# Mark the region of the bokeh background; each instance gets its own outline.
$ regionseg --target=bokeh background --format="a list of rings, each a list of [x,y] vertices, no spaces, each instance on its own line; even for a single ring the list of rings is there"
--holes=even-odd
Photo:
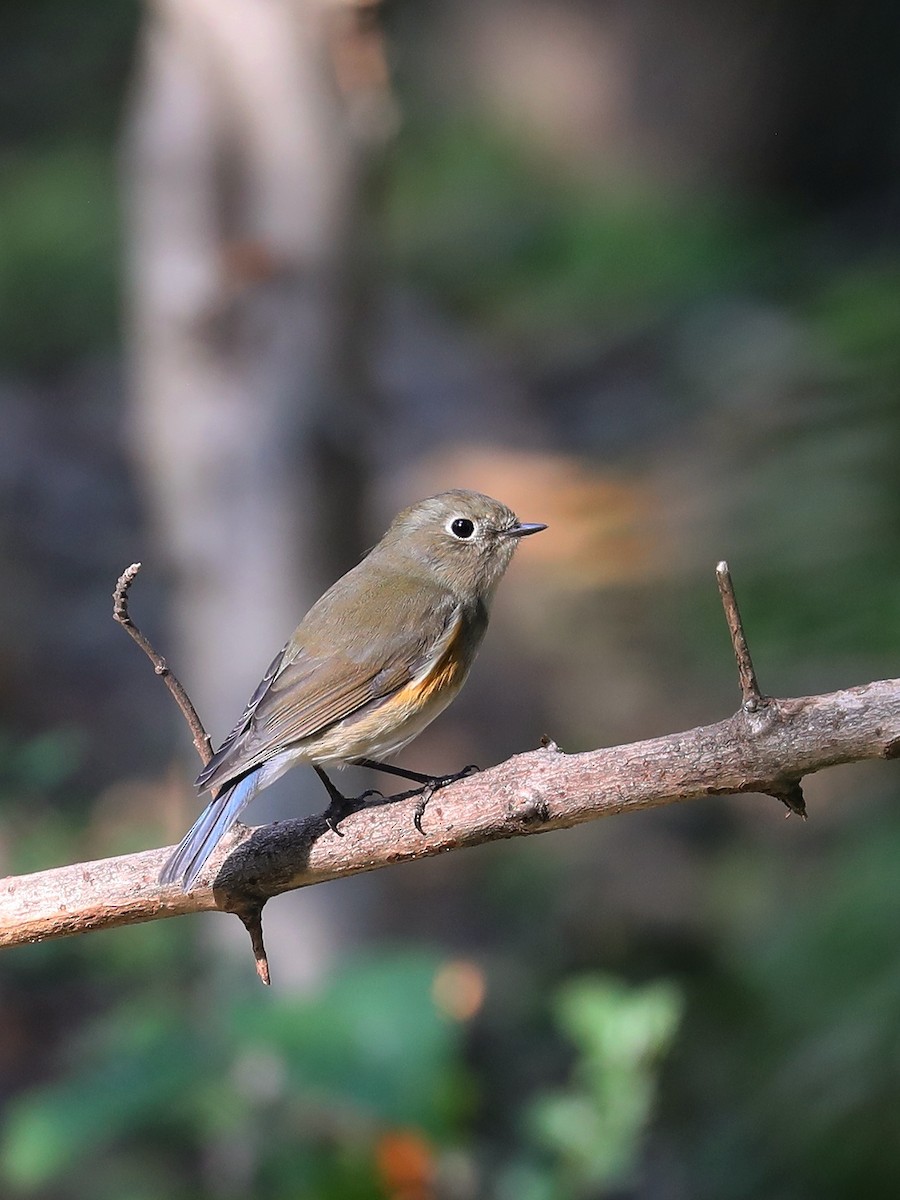
[[[0,871],[16,873],[175,842],[197,814],[189,736],[148,664],[110,618],[112,584],[127,563],[143,560],[131,610],[188,687],[214,739],[224,736],[267,663],[313,598],[377,539],[396,508],[447,486],[479,487],[551,530],[523,547],[499,595],[491,631],[463,697],[402,758],[432,772],[497,761],[550,735],[571,752],[720,720],[738,706],[737,680],[712,572],[729,558],[764,689],[802,695],[898,674],[900,647],[900,237],[900,9],[889,3],[667,0],[387,0],[380,6],[331,0],[4,0],[0,20]],[[46,1200],[332,1199],[583,1200],[590,1197],[798,1200],[900,1194],[900,943],[897,767],[870,763],[808,779],[806,825],[765,797],[710,799],[413,864],[278,899],[266,912],[274,987],[260,989],[239,923],[215,913],[5,952],[0,967],[0,1196]],[[318,783],[297,770],[254,806],[254,821],[324,808]]]

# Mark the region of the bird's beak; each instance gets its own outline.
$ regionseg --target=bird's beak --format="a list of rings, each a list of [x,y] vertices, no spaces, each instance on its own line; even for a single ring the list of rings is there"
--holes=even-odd
[[[540,523],[521,523],[517,525],[503,530],[504,535],[518,538],[531,535],[546,529],[548,525]]]

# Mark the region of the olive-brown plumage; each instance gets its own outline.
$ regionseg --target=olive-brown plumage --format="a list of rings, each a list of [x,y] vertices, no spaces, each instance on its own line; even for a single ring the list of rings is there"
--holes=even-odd
[[[216,795],[166,864],[160,877],[163,884],[179,879],[186,890],[191,887],[214,848],[252,796],[298,762],[315,766],[335,803],[340,798],[322,767],[365,761],[373,764],[409,743],[450,703],[462,686],[487,626],[490,602],[521,537],[544,529],[544,525],[523,525],[508,507],[479,493],[457,489],[426,499],[400,512],[374,550],[319,598],[269,667],[232,732],[199,775],[197,786]]]

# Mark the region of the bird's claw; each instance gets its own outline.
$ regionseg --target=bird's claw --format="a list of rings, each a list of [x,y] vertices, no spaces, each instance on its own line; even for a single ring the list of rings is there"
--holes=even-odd
[[[417,801],[413,817],[414,825],[420,835],[425,836],[422,826],[422,819],[427,805],[433,795],[436,788],[434,784],[430,783],[423,788]]]
[[[450,784],[480,771],[478,764],[469,764],[460,771],[447,775],[433,778],[423,787],[419,795],[413,817],[414,826],[421,835],[425,837],[422,822],[426,807],[437,791]]]
[[[325,823],[332,832],[339,837],[343,837],[344,833],[339,829],[339,823],[348,816],[359,809],[364,801],[373,796],[383,798],[383,794],[376,789],[369,789],[356,797],[333,798],[324,816]]]

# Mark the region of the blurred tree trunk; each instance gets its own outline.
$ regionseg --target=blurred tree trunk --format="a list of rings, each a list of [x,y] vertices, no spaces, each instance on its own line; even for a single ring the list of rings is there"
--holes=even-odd
[[[354,9],[324,8],[309,0],[148,0],[124,157],[128,233],[133,445],[157,541],[172,570],[172,654],[215,743],[224,736],[268,663],[327,579],[360,547],[359,500],[365,488],[366,454],[356,412],[347,401],[359,382],[341,377],[341,364],[357,361],[342,353],[355,278],[344,267],[362,148],[337,83],[336,36]],[[305,946],[285,956],[300,977],[316,978],[335,939],[334,895],[308,895],[301,902]],[[290,778],[291,811],[304,788],[318,806],[323,799],[299,771]],[[322,434],[329,427],[343,430],[337,450]],[[275,816],[271,803],[254,811],[257,820]]]

